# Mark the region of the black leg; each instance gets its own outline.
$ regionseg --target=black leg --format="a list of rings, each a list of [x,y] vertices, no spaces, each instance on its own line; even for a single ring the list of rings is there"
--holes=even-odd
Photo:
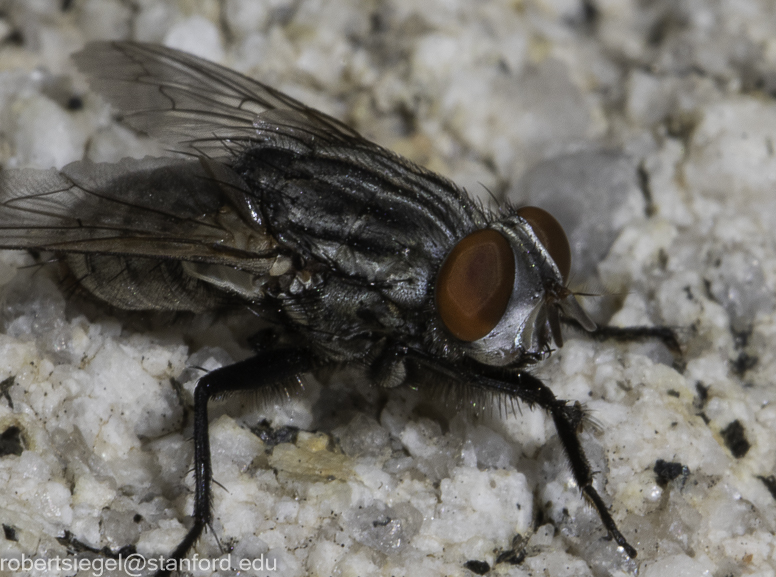
[[[616,543],[623,548],[628,556],[632,558],[637,557],[637,552],[627,541],[617,527],[602,499],[592,485],[592,474],[590,466],[576,432],[576,423],[581,420],[580,408],[568,405],[566,401],[553,399],[552,404],[548,409],[552,416],[560,439],[571,465],[573,474],[583,494],[595,507],[603,524]]]
[[[638,553],[627,541],[617,527],[602,499],[592,485],[593,475],[591,468],[577,435],[577,429],[583,417],[582,411],[579,405],[570,405],[567,401],[558,399],[542,381],[526,372],[517,372],[507,380],[495,379],[488,377],[475,379],[476,384],[498,393],[519,398],[530,406],[537,405],[547,411],[553,419],[560,440],[570,464],[573,475],[582,493],[595,507],[604,526],[617,544],[623,548],[628,556],[634,558]]]
[[[594,338],[598,340],[614,340],[623,342],[636,341],[642,341],[648,339],[660,340],[674,355],[681,356],[681,349],[675,331],[671,328],[662,326],[650,327],[641,326],[629,327],[617,327],[601,326],[591,333]]]
[[[194,452],[195,490],[194,523],[185,537],[170,555],[170,559],[177,561],[185,557],[212,519],[212,472],[209,440],[208,401],[237,391],[282,389],[288,380],[312,369],[312,360],[309,351],[302,349],[284,349],[264,352],[246,360],[213,371],[202,377],[196,386],[194,398]],[[157,577],[169,575],[170,571],[164,570],[157,573]]]
[[[585,331],[576,320],[564,318],[563,322],[576,328],[585,334],[589,334],[593,338],[600,341],[609,340],[613,340],[623,342],[642,341],[650,339],[661,341],[674,355],[681,356],[681,350],[676,333],[672,328],[663,326],[644,326],[622,327],[599,326],[591,332]]]
[[[467,372],[462,374],[456,368],[427,357],[414,354],[410,359],[415,368],[428,370],[435,373],[442,380],[456,381],[462,386],[468,386],[495,395],[520,400],[527,403],[529,407],[538,406],[547,411],[553,419],[560,440],[570,464],[573,476],[586,499],[595,507],[604,526],[618,545],[622,547],[629,557],[636,558],[637,550],[629,544],[618,528],[602,499],[593,486],[593,473],[577,435],[577,430],[583,419],[584,414],[580,406],[557,398],[543,382],[529,373],[520,370],[500,369],[473,363]]]

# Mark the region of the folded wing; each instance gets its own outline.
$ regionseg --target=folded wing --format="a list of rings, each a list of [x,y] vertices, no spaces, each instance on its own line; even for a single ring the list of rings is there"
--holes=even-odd
[[[255,260],[271,256],[273,243],[257,218],[251,219],[245,206],[248,199],[239,188],[239,179],[228,183],[223,173],[217,176],[198,160],[147,157],[143,159],[126,159],[114,164],[79,161],[66,166],[60,171],[24,169],[0,172],[0,248],[49,250],[63,252],[101,253],[164,258],[224,264],[247,270],[262,268]],[[227,171],[225,167],[217,165],[218,171]]]

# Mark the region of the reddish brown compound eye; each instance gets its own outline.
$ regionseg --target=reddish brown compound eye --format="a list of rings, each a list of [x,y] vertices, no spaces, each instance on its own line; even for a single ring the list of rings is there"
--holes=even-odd
[[[518,209],[517,214],[526,220],[559,269],[564,282],[568,280],[571,264],[571,254],[569,242],[561,225],[549,212],[537,207],[526,206]]]
[[[470,342],[484,337],[499,323],[506,309],[513,290],[515,275],[515,258],[508,240],[500,233],[491,229],[484,229],[470,234],[461,240],[448,255],[442,265],[436,281],[436,299],[437,309],[446,328],[458,339]]]

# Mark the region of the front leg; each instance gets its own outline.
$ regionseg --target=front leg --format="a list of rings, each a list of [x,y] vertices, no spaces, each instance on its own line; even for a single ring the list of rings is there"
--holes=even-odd
[[[629,557],[636,558],[637,550],[629,544],[618,528],[602,499],[593,486],[593,472],[580,442],[577,432],[584,415],[580,406],[561,399],[557,399],[549,387],[536,377],[525,371],[494,368],[471,362],[463,375],[458,368],[415,354],[410,357],[412,364],[419,369],[425,369],[436,374],[438,378],[455,381],[461,386],[472,387],[481,391],[523,401],[530,407],[539,406],[548,412],[552,418],[557,432],[569,462],[573,476],[583,494],[596,509],[601,520],[610,535]]]
[[[564,400],[557,399],[550,389],[541,380],[526,372],[519,372],[506,382],[485,377],[477,380],[487,389],[521,399],[530,406],[536,405],[546,410],[551,416],[562,445],[569,461],[574,478],[583,494],[595,507],[604,526],[618,545],[622,547],[629,557],[636,558],[637,550],[629,544],[618,528],[602,499],[593,486],[593,473],[578,436],[577,431],[583,418],[582,408],[577,404],[571,404]]]
[[[250,390],[259,392],[263,395],[270,395],[283,392],[289,379],[298,379],[299,375],[312,369],[312,361],[310,352],[304,349],[283,349],[271,351],[266,351],[248,359],[213,371],[202,377],[196,386],[194,397],[194,454],[195,490],[194,523],[184,538],[168,558],[174,561],[171,565],[178,566],[178,561],[184,558],[212,520],[212,472],[209,440],[208,403],[211,399],[222,397],[234,392]],[[163,569],[156,573],[157,577],[169,575],[171,571]]]
[[[598,326],[590,332],[585,329],[575,319],[563,318],[564,323],[577,329],[584,334],[588,334],[597,341],[603,341],[612,340],[620,342],[639,342],[647,340],[655,340],[661,342],[675,357],[680,357],[682,353],[676,331],[670,327],[664,326],[641,326],[619,327],[604,325]]]

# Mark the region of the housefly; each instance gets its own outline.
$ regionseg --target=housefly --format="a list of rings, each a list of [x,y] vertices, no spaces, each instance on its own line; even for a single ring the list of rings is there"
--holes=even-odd
[[[179,155],[165,158],[126,159],[114,164],[77,161],[59,170],[13,170],[0,173],[0,248],[54,251],[83,289],[120,309],[203,312],[236,305],[258,310],[289,337],[259,351],[251,358],[211,372],[198,380],[194,400],[195,498],[193,525],[169,558],[184,558],[212,519],[212,476],[208,430],[208,400],[248,388],[272,395],[287,391],[301,375],[348,363],[360,365],[376,385],[389,388],[408,383],[420,388],[441,384],[466,396],[487,395],[540,407],[551,415],[580,491],[595,508],[608,533],[631,558],[637,553],[621,533],[592,482],[593,473],[576,434],[585,416],[580,406],[560,399],[528,369],[562,344],[561,323],[573,323],[589,331],[598,330],[567,287],[571,261],[569,244],[559,223],[541,208],[503,206],[496,213],[483,208],[452,182],[372,143],[341,122],[245,76],[189,54],[156,45],[127,42],[95,42],[73,57],[94,88],[122,113],[125,124],[158,140]]]

